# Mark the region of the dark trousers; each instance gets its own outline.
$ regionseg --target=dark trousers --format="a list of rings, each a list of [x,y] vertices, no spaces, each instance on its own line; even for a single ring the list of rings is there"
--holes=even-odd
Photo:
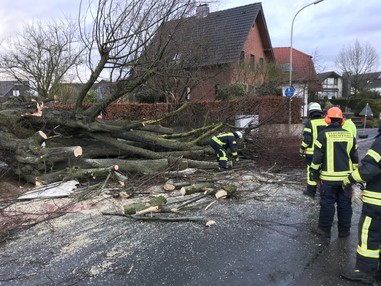
[[[337,208],[338,226],[339,232],[344,232],[349,231],[351,226],[352,212],[352,207],[351,194],[346,192],[342,189],[341,185],[332,185],[324,181],[320,188],[320,205],[319,222],[319,226],[322,230],[330,231],[333,223],[335,212],[335,208]]]
[[[219,167],[223,168],[227,168],[227,160],[228,162],[227,152],[223,147],[217,144],[214,140],[210,140],[209,143],[209,144],[213,149],[216,154],[218,163],[219,163]]]
[[[357,249],[356,263],[356,267],[362,271],[370,273],[374,272],[378,269],[380,255],[381,229],[381,207],[379,206],[370,205],[364,202],[358,226],[358,237],[359,241]]]

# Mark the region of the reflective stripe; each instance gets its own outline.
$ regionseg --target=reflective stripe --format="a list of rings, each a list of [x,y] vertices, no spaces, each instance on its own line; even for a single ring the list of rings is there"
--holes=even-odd
[[[314,151],[315,145],[316,144],[319,132],[327,126],[327,124],[324,119],[325,118],[321,118],[317,119],[313,119],[310,121],[311,127],[312,128],[305,127],[304,130],[306,133],[310,133],[312,141],[309,147],[308,146],[305,153],[309,155],[313,155]]]
[[[308,144],[303,141],[301,144],[301,145],[304,149],[308,147]]]
[[[379,258],[379,254],[380,250],[374,250],[364,249],[360,246],[358,246],[357,249],[357,253],[363,257],[374,258],[378,259]]]
[[[374,159],[377,163],[381,160],[381,158],[380,154],[375,151],[371,149],[370,148],[366,154],[367,155],[368,155]]]
[[[333,173],[321,171],[320,177],[322,180],[331,181],[344,181],[344,179],[350,174],[347,172],[335,172]]]
[[[321,149],[322,147],[321,143],[318,141],[316,141],[315,144],[317,147]]]
[[[306,132],[311,133],[311,129],[309,128],[304,128],[304,132]]]
[[[232,156],[237,156],[238,154],[238,152],[232,152]]]
[[[380,199],[381,201],[381,193],[379,192],[373,192],[368,190],[364,190],[364,197],[365,195],[373,198]]]
[[[351,175],[356,182],[363,182],[363,179],[362,179],[358,169],[354,170],[356,171],[353,171]]]
[[[310,175],[310,169],[311,169],[309,165],[307,165],[307,173],[306,171],[307,177],[307,185],[311,186],[315,186],[313,187],[317,186],[317,182],[316,181],[312,181],[310,178],[309,173]]]
[[[360,238],[360,242],[357,248],[357,253],[363,257],[374,258],[378,259],[379,255],[380,249],[374,250],[368,249],[369,228],[371,224],[372,220],[372,218],[367,216],[365,218],[362,226]]]
[[[228,160],[227,153],[226,154],[225,150],[221,149],[219,150],[222,154],[223,155],[219,157],[219,160],[222,161],[227,161]]]
[[[214,136],[213,135],[212,140],[214,140],[218,145],[223,146],[224,144],[221,140],[216,137],[218,136]]]
[[[341,131],[334,131],[325,133],[326,137],[326,155],[325,153],[326,163],[325,169],[322,173],[321,179],[326,180],[333,181],[340,180],[344,180],[347,176],[353,169],[353,165],[351,160],[348,161],[349,166],[349,170],[339,171],[335,170],[335,145],[338,144],[345,145],[347,155],[348,153],[349,155],[353,147],[353,138],[350,132],[346,131],[345,132]]]
[[[377,192],[373,192],[368,190],[364,190],[363,198],[362,199],[364,203],[367,203],[372,205],[381,206],[381,193]]]
[[[317,164],[311,163],[310,167],[315,170],[318,170],[319,169],[321,164]]]

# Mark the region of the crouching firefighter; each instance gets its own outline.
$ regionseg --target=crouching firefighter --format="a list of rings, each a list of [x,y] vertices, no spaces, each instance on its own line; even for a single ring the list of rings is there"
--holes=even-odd
[[[242,139],[243,135],[241,131],[233,131],[235,132],[222,133],[212,137],[209,141],[209,144],[213,149],[217,157],[217,160],[219,164],[219,168],[224,169],[228,168],[227,164],[228,160],[228,150],[230,150],[231,154],[235,160],[235,161],[239,161],[237,146],[237,140]]]

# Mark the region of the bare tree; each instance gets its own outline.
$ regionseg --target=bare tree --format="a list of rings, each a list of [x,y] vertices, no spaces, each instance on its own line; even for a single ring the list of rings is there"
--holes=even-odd
[[[101,110],[105,109],[108,105],[129,92],[133,91],[148,80],[151,76],[157,72],[158,65],[171,38],[167,38],[156,50],[151,49],[150,60],[149,64],[142,62],[141,52],[145,50],[164,23],[175,18],[180,19],[188,15],[194,8],[194,0],[149,0],[129,1],[113,0],[109,1],[103,0],[89,3],[88,9],[80,16],[82,37],[88,51],[88,67],[91,72],[90,76],[76,101],[75,113],[77,117],[85,117],[90,120],[94,119]],[[99,78],[103,74],[108,76],[110,80],[118,83],[116,89],[112,95],[105,98],[84,112],[83,101],[88,91]],[[86,25],[90,22],[94,23],[91,27]],[[82,2],[81,7],[84,7]]]
[[[379,56],[375,48],[370,45],[366,43],[362,45],[357,39],[353,44],[349,46],[343,47],[336,59],[336,65],[342,72],[343,76],[346,75],[351,84],[352,91],[355,97],[366,85],[366,81],[364,75],[373,71],[378,66],[379,60]]]
[[[24,106],[17,104],[13,109],[1,110],[0,115],[1,126],[0,131],[0,151],[5,151],[4,160],[10,165],[13,172],[29,182],[44,183],[75,177],[101,176],[115,171],[114,166],[127,166],[126,161],[102,161],[106,158],[113,159],[118,157],[157,160],[157,162],[142,162],[145,166],[163,169],[167,168],[173,158],[168,152],[181,151],[175,155],[180,157],[182,152],[203,152],[203,147],[198,144],[203,138],[196,140],[176,140],[164,138],[163,133],[168,133],[168,129],[160,127],[159,122],[176,112],[172,112],[157,120],[148,120],[139,122],[98,120],[97,115],[110,104],[124,95],[133,91],[159,71],[159,66],[172,37],[163,38],[160,45],[148,48],[153,38],[166,22],[173,19],[181,19],[186,17],[194,7],[193,0],[160,0],[156,1],[146,0],[98,0],[85,7],[81,5],[80,22],[81,37],[85,46],[84,53],[87,57],[87,64],[90,71],[90,75],[80,91],[73,110],[66,111],[46,108],[39,101],[34,112],[25,112],[26,108],[31,107],[29,103]],[[84,104],[88,92],[98,80],[106,74],[115,85],[111,94],[89,107]],[[194,137],[208,136],[207,130],[222,128],[223,123],[186,135]],[[149,50],[149,59],[143,56],[141,52]],[[136,167],[141,164],[135,160],[131,165]],[[184,110],[188,104],[184,104],[178,111]],[[45,149],[40,146],[48,140]],[[86,147],[82,158],[82,146]]]
[[[312,57],[314,66],[317,73],[321,73],[327,70],[327,68],[324,62],[323,56],[320,53],[316,48],[312,53]]]
[[[69,21],[53,21],[47,22],[37,21],[31,24],[25,25],[22,31],[13,38],[8,41],[3,43],[3,48],[0,57],[0,68],[2,72],[14,78],[21,83],[29,82],[30,87],[43,99],[53,99],[60,83],[65,77],[70,69],[75,67],[81,63],[81,47],[77,40],[77,28],[74,23]]]

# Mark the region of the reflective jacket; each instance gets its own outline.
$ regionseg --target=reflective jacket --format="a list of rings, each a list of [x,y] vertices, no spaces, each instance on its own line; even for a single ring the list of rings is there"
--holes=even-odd
[[[355,138],[357,135],[357,128],[353,121],[351,120],[353,119],[346,119],[344,124],[343,127],[345,129],[352,133],[352,134]]]
[[[303,136],[303,140],[301,143],[301,149],[305,150],[305,154],[308,155],[313,155],[315,143],[318,137],[319,132],[324,129],[327,125],[327,124],[324,119],[325,118],[316,118],[308,121],[306,123],[304,127]]]
[[[235,134],[234,136],[233,132],[229,132],[227,133],[222,133],[212,137],[211,139],[212,143],[215,143],[220,146],[225,150],[230,149],[232,156],[234,157],[238,156],[237,148],[237,144]]]
[[[312,170],[320,170],[320,179],[324,181],[337,182],[342,182],[352,171],[358,167],[358,155],[356,139],[352,135],[350,132],[344,129],[337,123],[333,123],[320,132],[317,140],[315,144],[313,158],[311,166]]]
[[[363,198],[363,203],[367,203],[372,205],[381,206],[381,136],[378,136],[364,157],[361,161],[359,168],[352,172],[348,178],[352,183],[359,182],[366,182],[366,187],[364,191]]]

